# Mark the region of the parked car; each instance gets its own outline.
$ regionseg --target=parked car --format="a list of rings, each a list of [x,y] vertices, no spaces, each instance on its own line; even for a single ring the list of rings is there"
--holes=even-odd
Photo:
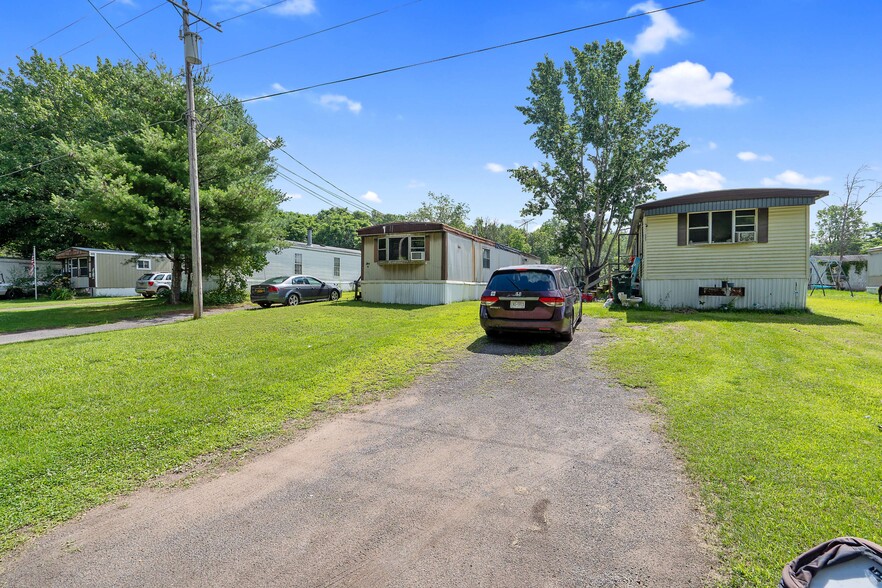
[[[250,293],[250,300],[263,308],[267,308],[276,303],[290,306],[294,306],[302,302],[321,300],[336,301],[340,296],[340,290],[313,277],[302,275],[282,276],[271,278],[258,285],[251,286]]]
[[[10,281],[7,281],[0,273],[0,298],[8,299],[12,299],[24,296],[24,291]]]
[[[495,337],[502,333],[519,331],[557,334],[562,340],[571,341],[576,327],[582,318],[582,303],[581,292],[569,271],[565,267],[554,265],[526,265],[500,268],[494,271],[481,298],[480,323],[489,337]]]
[[[172,273],[146,273],[137,279],[135,289],[136,293],[140,294],[145,298],[149,298],[160,293],[171,289],[172,281]]]

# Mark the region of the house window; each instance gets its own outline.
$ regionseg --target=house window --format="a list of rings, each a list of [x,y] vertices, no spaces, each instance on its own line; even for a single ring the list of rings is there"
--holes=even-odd
[[[756,240],[756,209],[736,210],[693,213],[688,214],[688,244],[694,244],[752,242]]]
[[[333,264],[333,276],[335,277],[339,277],[340,275],[340,264],[341,262],[339,257],[334,257]]]
[[[303,274],[303,262],[301,253],[295,253],[295,257],[294,272],[296,274]]]
[[[89,273],[88,258],[69,259],[70,263],[70,273],[71,277],[88,277]]]
[[[152,270],[152,260],[145,258],[137,259],[136,266],[138,270]]]
[[[489,269],[490,267],[490,250],[488,249],[483,249],[482,255],[482,259],[483,263],[482,264],[484,269]]]
[[[378,261],[425,261],[425,237],[421,236],[405,236],[403,237],[382,237],[377,240],[377,257]]]

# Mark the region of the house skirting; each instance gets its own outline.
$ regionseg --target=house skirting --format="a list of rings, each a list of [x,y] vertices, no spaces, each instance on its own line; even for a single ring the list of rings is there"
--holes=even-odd
[[[663,308],[693,308],[697,309],[729,307],[740,309],[761,309],[768,310],[791,309],[805,309],[806,303],[808,280],[796,278],[782,278],[770,279],[766,278],[746,279],[721,277],[704,279],[643,279],[641,284],[643,301],[647,304]],[[734,288],[743,289],[744,296],[734,296],[700,295],[699,288],[708,288],[721,289],[724,281]]]
[[[486,286],[485,282],[426,281],[365,281],[361,283],[362,300],[369,302],[375,302],[392,304],[437,305],[469,300],[478,300]]]
[[[134,286],[130,288],[90,288],[91,296],[100,297],[122,297],[137,296]]]

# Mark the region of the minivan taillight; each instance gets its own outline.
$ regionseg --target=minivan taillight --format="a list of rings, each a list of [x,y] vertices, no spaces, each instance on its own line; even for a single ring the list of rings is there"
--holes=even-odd
[[[271,292],[278,292],[278,287],[274,286],[269,286],[268,291]]]
[[[499,300],[498,296],[481,296],[481,306],[491,306]]]
[[[548,306],[555,307],[560,307],[564,305],[565,299],[561,297],[540,297],[539,302]]]

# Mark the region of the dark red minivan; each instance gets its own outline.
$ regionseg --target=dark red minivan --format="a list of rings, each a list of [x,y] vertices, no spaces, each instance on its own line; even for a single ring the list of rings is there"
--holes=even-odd
[[[490,338],[502,333],[518,331],[556,333],[562,340],[571,341],[576,327],[582,318],[582,305],[581,292],[567,268],[556,265],[526,265],[500,268],[493,273],[481,298],[480,323]]]

